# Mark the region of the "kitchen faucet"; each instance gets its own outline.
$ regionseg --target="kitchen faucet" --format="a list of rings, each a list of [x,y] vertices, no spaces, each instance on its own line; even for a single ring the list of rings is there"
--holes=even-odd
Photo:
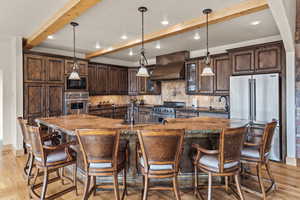
[[[220,103],[224,97],[225,101],[225,111],[228,112],[229,112],[230,108],[229,109],[228,96],[220,96],[219,101]]]

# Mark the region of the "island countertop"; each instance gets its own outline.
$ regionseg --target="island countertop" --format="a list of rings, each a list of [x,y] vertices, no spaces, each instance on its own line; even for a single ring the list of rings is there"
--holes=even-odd
[[[198,117],[186,119],[168,119],[166,124],[149,123],[141,124],[137,124],[133,126],[124,123],[123,119],[113,119],[84,114],[80,114],[78,115],[70,115],[54,117],[44,118],[40,118],[36,119],[36,122],[66,133],[70,135],[74,135],[76,129],[96,129],[115,128],[120,130],[129,131],[134,131],[146,129],[185,129],[186,132],[219,132],[224,128],[229,128],[240,127],[248,124],[248,120],[236,120],[220,118],[206,117]]]

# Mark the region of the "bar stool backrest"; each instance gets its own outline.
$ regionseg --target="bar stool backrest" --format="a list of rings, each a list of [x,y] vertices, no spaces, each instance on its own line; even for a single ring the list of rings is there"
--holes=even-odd
[[[30,144],[30,138],[28,132],[26,128],[27,123],[28,125],[27,120],[23,119],[22,117],[18,117],[17,119],[19,124],[20,124],[22,134],[24,143],[26,144]]]

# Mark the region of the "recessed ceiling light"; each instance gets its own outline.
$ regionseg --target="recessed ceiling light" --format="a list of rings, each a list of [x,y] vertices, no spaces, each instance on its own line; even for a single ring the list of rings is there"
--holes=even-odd
[[[101,45],[97,42],[95,46],[96,49],[100,49],[101,47]]]
[[[121,39],[125,40],[128,39],[127,35],[123,35],[122,34]]]
[[[168,25],[169,24],[168,20],[164,19],[166,20],[161,21],[161,24],[164,25]]]
[[[129,56],[133,56],[133,52],[132,49],[130,49]]]
[[[156,46],[155,47],[156,49],[160,49],[161,48],[160,43],[161,42],[157,42]]]
[[[54,39],[54,36],[52,35],[50,35],[46,38],[50,39]]]
[[[200,39],[200,35],[197,31],[194,36],[195,41],[196,40],[199,40]]]
[[[262,22],[261,21],[257,21],[259,20],[251,22],[251,25],[255,25],[253,26],[258,25]]]

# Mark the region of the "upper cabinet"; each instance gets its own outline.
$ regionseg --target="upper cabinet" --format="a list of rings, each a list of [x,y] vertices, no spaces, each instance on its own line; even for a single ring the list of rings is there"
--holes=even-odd
[[[63,84],[64,82],[64,59],[59,58],[42,56],[38,55],[28,54],[24,54],[24,82],[30,83],[28,82],[53,83],[59,83]]]
[[[198,93],[205,94],[213,94],[214,92],[214,77],[212,76],[201,76],[201,74],[203,70],[206,65],[205,63],[205,59],[203,58],[198,61],[199,62],[198,67]],[[215,67],[213,65],[214,63],[212,58],[211,61],[211,66],[214,72]]]
[[[251,74],[258,73],[266,73],[281,72],[283,65],[283,47],[281,42],[272,43],[243,48],[229,50],[231,58],[232,66],[232,71],[233,75]]]
[[[79,60],[78,59],[79,75],[84,76],[88,75],[88,63],[87,61]],[[69,74],[73,71],[73,67],[74,61],[72,60],[65,60],[65,74]]]
[[[205,58],[200,58],[191,60],[186,63],[186,94],[200,94],[207,95],[222,94],[227,95],[229,92],[229,78],[231,74],[231,69],[229,57],[230,56],[223,54],[217,55],[212,56],[211,61],[211,66],[215,75],[210,77],[208,76],[201,76],[202,71],[205,66]]]
[[[254,50],[250,50],[246,49],[248,50],[240,50],[236,52],[233,52],[231,56],[232,56],[232,66],[233,74],[247,74],[253,72],[254,72]]]
[[[129,68],[128,71],[128,94],[131,95],[160,95],[161,93],[161,82],[152,80],[150,78],[146,77],[137,77],[136,75],[138,71],[138,68]],[[154,68],[154,66],[151,66],[147,67],[149,73],[151,74]]]
[[[228,55],[227,54],[223,54],[225,55],[214,56],[213,61],[214,71],[215,75],[214,80],[214,90],[215,94],[225,94],[225,95],[229,93],[229,86],[231,73],[232,73],[230,60]]]

